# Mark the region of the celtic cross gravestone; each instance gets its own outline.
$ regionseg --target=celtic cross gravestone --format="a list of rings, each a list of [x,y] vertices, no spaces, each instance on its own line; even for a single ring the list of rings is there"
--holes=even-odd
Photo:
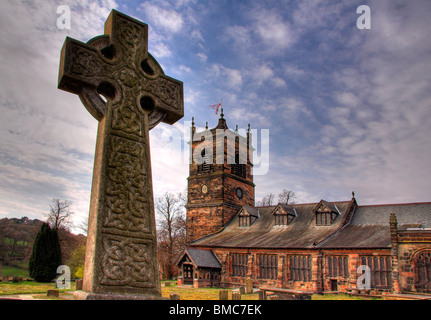
[[[148,26],[113,9],[105,24],[105,34],[94,38],[85,43],[67,37],[61,52],[58,88],[78,95],[86,108],[99,122],[95,155],[84,276],[83,291],[76,293],[75,297],[89,299],[150,299],[160,297],[161,293],[156,245],[156,236],[150,156],[149,130],[162,121],[169,124],[174,123],[183,117],[183,86],[182,82],[166,76],[158,63],[148,52]]]

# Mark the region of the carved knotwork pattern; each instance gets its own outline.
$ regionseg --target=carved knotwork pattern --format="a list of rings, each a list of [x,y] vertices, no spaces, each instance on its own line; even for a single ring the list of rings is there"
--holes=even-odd
[[[134,52],[142,43],[142,38],[144,38],[144,35],[142,33],[140,28],[126,21],[121,21],[120,24],[119,31],[119,35],[118,39],[127,51]]]
[[[95,74],[99,74],[104,72],[102,65],[97,56],[96,52],[91,52],[87,50],[84,50],[76,46],[71,48],[72,54],[71,53],[72,59],[70,66],[70,71],[75,74],[83,76],[87,76],[91,77],[95,75]]]
[[[101,262],[102,268],[102,272],[100,276],[100,284],[106,286],[128,286],[142,288],[155,286],[154,279],[155,278],[153,261],[154,249],[151,241],[139,239],[121,237],[108,235],[103,237],[103,247],[104,251]]]
[[[115,136],[111,136],[111,151],[108,162],[108,175],[106,193],[105,198],[107,211],[103,227],[126,233],[137,233],[141,234],[150,232],[150,200],[148,196],[150,194],[147,172],[150,172],[145,166],[149,163],[145,153],[145,146],[143,142],[138,142]]]
[[[179,89],[178,85],[163,78],[158,78],[148,83],[146,90],[152,93],[159,98],[165,103],[169,105],[178,111],[180,110],[180,104],[182,100],[180,88]]]
[[[136,110],[133,100],[134,97],[130,97],[119,106],[119,107],[113,110],[112,129],[136,136],[138,138],[142,137],[144,133],[142,114]]]

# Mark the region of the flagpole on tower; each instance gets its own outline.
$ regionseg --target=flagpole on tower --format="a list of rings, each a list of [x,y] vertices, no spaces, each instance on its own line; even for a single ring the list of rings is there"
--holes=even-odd
[[[218,115],[219,109],[222,108],[222,99],[221,99],[219,104],[214,105],[210,105],[209,107],[215,110],[215,114]]]

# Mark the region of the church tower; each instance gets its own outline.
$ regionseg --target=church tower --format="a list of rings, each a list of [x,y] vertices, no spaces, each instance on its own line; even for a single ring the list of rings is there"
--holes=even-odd
[[[208,123],[204,131],[196,132],[193,120],[191,131],[191,151],[188,182],[187,225],[187,243],[220,231],[229,220],[244,206],[255,206],[255,193],[252,172],[252,152],[250,127],[240,135],[238,128],[234,131],[228,129],[222,108],[218,125],[212,129],[208,129]]]

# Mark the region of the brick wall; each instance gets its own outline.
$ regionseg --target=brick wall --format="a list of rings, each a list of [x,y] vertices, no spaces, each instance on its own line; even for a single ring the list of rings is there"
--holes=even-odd
[[[336,282],[337,292],[346,293],[353,289],[356,289],[356,283],[358,278],[357,269],[361,264],[360,257],[365,256],[375,258],[385,257],[390,257],[390,248],[377,250],[367,249],[356,250],[352,249],[327,250],[275,249],[252,249],[230,248],[206,248],[212,249],[222,263],[221,282],[221,286],[226,287],[233,287],[241,285],[245,285],[245,280],[248,278],[252,279],[254,287],[268,286],[321,293],[333,291],[334,282]],[[305,257],[311,258],[311,278],[306,281],[299,279],[294,279],[291,267],[291,257]],[[271,279],[263,279],[260,277],[259,264],[259,256],[264,254],[277,256],[277,273],[275,278]],[[234,276],[232,268],[232,256],[237,253],[248,255],[247,263],[248,267],[246,276]],[[330,274],[328,263],[328,257],[347,257],[348,264],[346,272],[334,274]],[[372,290],[390,292],[391,288],[381,288]]]
[[[408,230],[404,231],[398,231],[397,235],[398,249],[397,256],[398,260],[399,280],[399,287],[401,292],[412,292],[431,293],[431,284],[428,289],[418,288],[416,285],[418,280],[417,267],[417,259],[420,254],[426,252],[431,252],[431,231],[411,231]]]

